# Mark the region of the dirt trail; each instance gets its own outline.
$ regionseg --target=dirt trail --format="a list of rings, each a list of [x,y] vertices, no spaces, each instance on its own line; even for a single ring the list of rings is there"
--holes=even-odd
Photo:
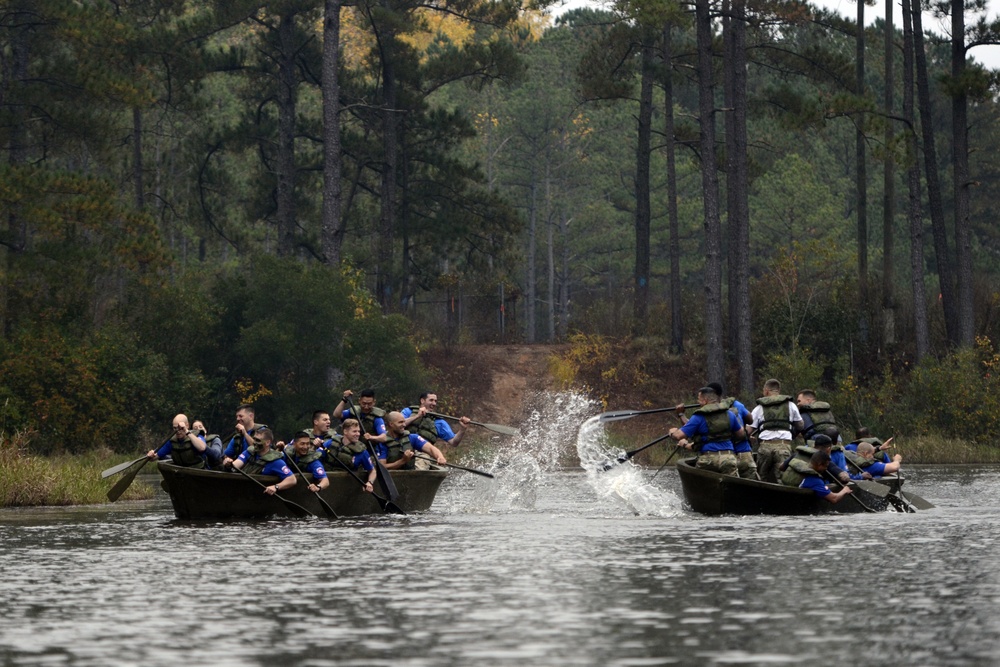
[[[442,404],[441,409],[449,414],[465,414],[477,421],[501,423],[514,423],[524,414],[526,397],[537,391],[554,388],[554,382],[549,372],[549,358],[563,351],[566,346],[554,345],[477,345],[456,347],[449,350],[435,350],[422,355],[424,361],[431,369],[435,377]]]

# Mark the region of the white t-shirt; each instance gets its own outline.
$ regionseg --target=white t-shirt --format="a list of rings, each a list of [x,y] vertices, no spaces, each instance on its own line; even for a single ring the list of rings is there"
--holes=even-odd
[[[768,440],[792,440],[792,434],[790,430],[771,430],[770,429],[757,432],[759,440],[763,441]],[[763,420],[763,406],[758,404],[754,408],[751,413],[754,428],[756,432]],[[797,406],[793,401],[789,401],[789,419],[792,423],[803,420]]]

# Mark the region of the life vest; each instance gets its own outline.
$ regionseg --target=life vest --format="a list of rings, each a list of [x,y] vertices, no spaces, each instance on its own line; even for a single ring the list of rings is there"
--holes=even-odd
[[[862,470],[872,465],[875,462],[866,458],[856,453],[856,451],[846,450],[845,455],[848,461],[857,467]]]
[[[755,402],[763,408],[763,416],[761,422],[757,427],[758,432],[768,430],[788,431],[791,427],[789,405],[793,398],[786,395],[774,395],[757,398]]]
[[[374,435],[378,435],[375,428],[375,418],[383,418],[387,413],[383,410],[377,407],[373,407],[370,413],[365,413],[361,411],[360,407],[355,405],[353,410],[348,410],[349,418],[357,419],[361,423],[362,434],[367,433]],[[343,428],[341,423],[337,428],[337,434],[342,433]]]
[[[286,451],[285,456],[298,467],[300,472],[305,473],[306,471],[306,466],[321,458],[323,451],[311,450],[306,454],[297,458],[294,452],[294,447],[286,446]]]
[[[816,453],[816,449],[807,445],[799,445],[795,450],[792,460],[788,462],[788,466],[781,474],[781,483],[787,486],[799,486],[807,474],[820,475],[808,464],[812,459],[812,455]]]
[[[266,464],[277,460],[283,458],[283,453],[274,449],[270,449],[265,455],[258,455],[254,452],[251,459],[250,457],[243,467],[243,471],[249,474],[258,474],[263,470]]]
[[[199,469],[207,467],[202,453],[197,451],[191,441],[186,437],[179,441],[171,436],[171,458],[176,465]]]
[[[729,409],[732,403],[724,401],[719,403],[713,403],[702,406],[693,413],[703,415],[708,427],[708,433],[695,436],[694,443],[697,449],[701,450],[704,445],[715,442],[731,441],[732,435],[729,419]]]
[[[798,453],[791,460],[788,466],[781,476],[781,481],[783,485],[798,487],[807,476],[819,477],[819,473],[810,466],[809,462],[800,457]]]
[[[366,445],[360,440],[354,443],[348,444],[343,443],[343,435],[337,435],[331,439],[326,449],[325,456],[327,460],[331,460],[335,458],[344,464],[347,469],[354,470],[354,458],[359,454],[367,450]]]
[[[386,463],[393,463],[403,458],[405,452],[414,449],[410,440],[410,431],[404,430],[403,434],[397,438],[385,442],[387,453]],[[403,468],[408,469],[412,469],[415,465],[412,460]]]
[[[435,419],[428,414],[423,417],[410,423],[408,428],[412,430],[429,442],[433,444],[438,440],[437,429]],[[415,414],[420,410],[420,406],[409,406],[410,411]]]
[[[802,415],[805,426],[803,434],[806,439],[811,439],[816,435],[824,432],[827,427],[831,426],[836,427],[835,419],[828,402],[815,401],[809,405],[799,406],[799,410]]]

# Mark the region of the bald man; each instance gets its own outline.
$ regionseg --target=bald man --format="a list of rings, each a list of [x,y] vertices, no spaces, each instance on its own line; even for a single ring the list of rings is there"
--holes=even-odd
[[[150,460],[171,458],[173,463],[180,466],[196,468],[205,468],[207,445],[203,435],[199,435],[194,431],[190,430],[188,418],[183,414],[177,414],[172,421],[173,435],[158,449],[148,451],[147,456]]]

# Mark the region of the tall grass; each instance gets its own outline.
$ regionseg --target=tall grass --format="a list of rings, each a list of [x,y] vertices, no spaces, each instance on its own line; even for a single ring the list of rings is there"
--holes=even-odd
[[[29,435],[16,431],[12,436],[0,431],[0,507],[87,504],[95,504],[107,502],[106,492],[118,481],[118,475],[104,480],[100,475],[103,468],[110,464],[107,457],[95,452],[79,456],[62,455],[45,457],[29,454],[28,445]],[[153,496],[153,488],[136,481],[120,499],[127,500],[145,499]]]

